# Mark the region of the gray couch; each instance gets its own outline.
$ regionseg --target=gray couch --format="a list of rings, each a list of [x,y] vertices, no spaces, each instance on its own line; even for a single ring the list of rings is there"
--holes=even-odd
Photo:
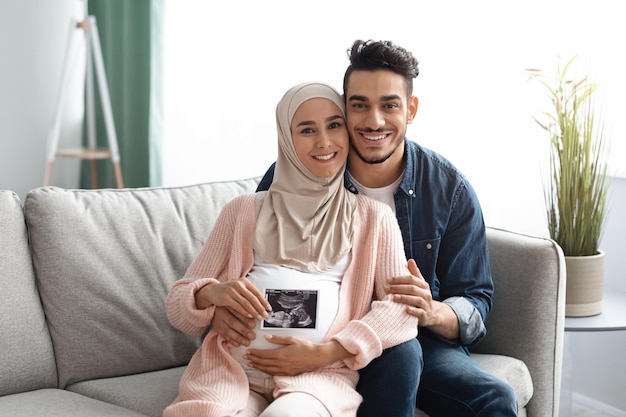
[[[179,187],[112,190],[67,190],[48,186],[31,191],[22,202],[14,192],[0,190],[0,417],[72,417],[161,416],[163,408],[174,399],[181,372],[200,342],[175,330],[168,324],[163,304],[170,285],[182,276],[202,245],[222,206],[238,194],[254,191],[259,178]],[[561,249],[551,241],[489,228],[488,237],[496,289],[495,304],[486,339],[474,348],[476,358],[492,371],[514,385],[519,395],[521,416],[544,417],[557,415],[561,367],[564,313],[564,264]]]

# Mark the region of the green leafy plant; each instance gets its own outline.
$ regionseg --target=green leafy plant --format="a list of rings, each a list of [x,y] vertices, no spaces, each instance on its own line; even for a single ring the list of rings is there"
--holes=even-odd
[[[592,98],[597,89],[597,83],[590,82],[586,77],[577,81],[569,79],[568,71],[577,56],[573,56],[563,66],[559,65],[554,83],[547,81],[541,70],[532,69],[528,71],[530,80],[539,82],[552,102],[552,110],[544,113],[545,121],[534,120],[549,133],[550,141],[549,173],[544,184],[544,197],[546,205],[548,227],[551,238],[561,246],[566,256],[587,256],[597,254],[606,213],[608,184],[606,155],[608,151],[606,141],[602,111],[596,112]]]

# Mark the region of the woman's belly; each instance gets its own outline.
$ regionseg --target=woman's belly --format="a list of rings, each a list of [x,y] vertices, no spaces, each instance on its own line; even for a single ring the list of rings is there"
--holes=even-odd
[[[316,343],[321,342],[326,335],[336,315],[338,307],[340,282],[348,262],[348,256],[334,268],[323,273],[315,274],[301,272],[293,269],[273,265],[257,264],[248,275],[248,279],[255,284],[268,301],[272,307],[269,317],[261,321],[257,321],[254,330],[256,337],[249,346],[231,347],[230,351],[234,358],[241,364],[248,375],[252,377],[267,377],[268,375],[249,367],[243,358],[243,354],[249,349],[274,349],[281,346],[271,343],[265,339],[265,335],[294,336]]]

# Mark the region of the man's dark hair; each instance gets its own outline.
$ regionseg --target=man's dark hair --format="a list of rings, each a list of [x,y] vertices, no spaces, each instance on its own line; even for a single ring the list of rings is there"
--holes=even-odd
[[[400,75],[404,78],[407,90],[408,98],[413,94],[413,79],[417,77],[419,73],[418,62],[412,53],[390,41],[356,40],[347,52],[350,63],[345,73],[343,83],[344,97],[347,93],[347,86],[348,80],[352,72],[356,70],[371,71],[383,69],[388,70]]]

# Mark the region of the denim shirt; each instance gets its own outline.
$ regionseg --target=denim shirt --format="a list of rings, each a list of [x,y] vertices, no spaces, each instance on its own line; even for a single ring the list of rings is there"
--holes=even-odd
[[[397,219],[402,233],[406,258],[415,260],[422,274],[430,286],[433,299],[447,303],[457,315],[460,331],[460,339],[448,342],[466,345],[471,345],[481,340],[487,333],[484,323],[492,307],[493,284],[490,269],[485,226],[481,208],[475,192],[465,177],[444,157],[405,138],[405,159],[406,165],[404,177],[394,195]],[[273,164],[260,182],[257,191],[267,190],[272,182],[274,170]],[[346,188],[355,193],[359,192],[346,173],[344,180]]]

